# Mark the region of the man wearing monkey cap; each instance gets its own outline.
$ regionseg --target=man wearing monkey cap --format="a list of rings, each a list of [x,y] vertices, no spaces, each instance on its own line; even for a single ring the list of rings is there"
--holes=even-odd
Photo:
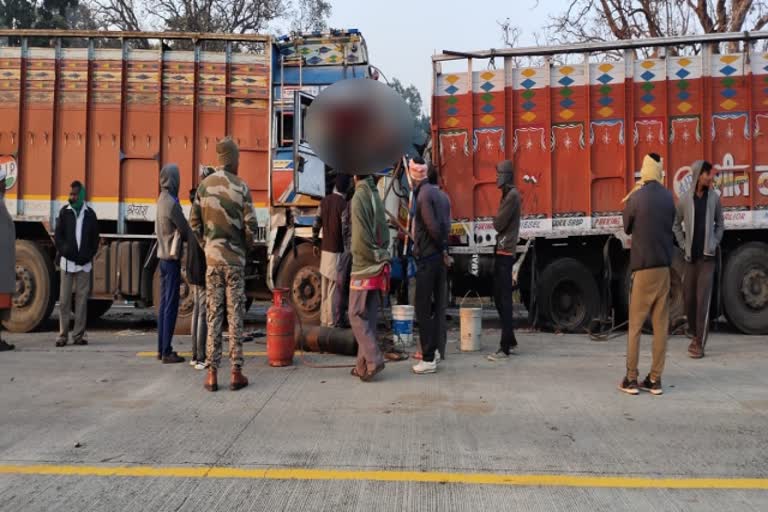
[[[493,222],[497,234],[494,267],[494,300],[502,325],[500,345],[497,352],[487,357],[491,361],[507,361],[511,352],[517,347],[517,341],[514,333],[513,300],[512,294],[513,284],[512,274],[519,234],[521,214],[521,200],[520,195],[515,185],[513,163],[509,159],[497,163],[497,186],[501,191],[501,200],[498,212]]]

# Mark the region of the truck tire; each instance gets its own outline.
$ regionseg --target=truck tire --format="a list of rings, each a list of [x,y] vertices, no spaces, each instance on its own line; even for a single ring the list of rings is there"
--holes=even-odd
[[[730,254],[726,260],[722,282],[722,298],[726,317],[732,325],[745,334],[768,334],[768,244],[757,242],[751,242],[743,245]]]
[[[276,287],[289,289],[292,305],[302,324],[318,325],[320,318],[321,292],[320,258],[314,255],[311,244],[305,243],[297,246],[295,254],[293,250],[288,250],[278,272],[276,283]]]
[[[185,273],[182,270],[180,288],[179,309],[174,334],[181,335],[189,335],[191,332],[191,324],[193,308],[193,304],[191,292],[191,287],[187,281]],[[153,278],[153,303],[156,316],[159,314],[161,292],[160,283],[160,270],[158,265]]]
[[[51,259],[35,242],[26,240],[17,240],[15,245],[16,251],[16,293],[13,299],[13,306],[9,321],[2,323],[7,330],[19,333],[33,331],[49,318],[53,310],[57,297],[54,275],[54,269]]]
[[[110,310],[113,304],[113,300],[92,299],[88,301],[87,310],[87,315],[88,321],[92,321],[100,318]]]
[[[561,258],[550,263],[543,271],[538,283],[538,301],[540,315],[545,324],[558,331],[583,333],[590,323],[598,314],[600,303],[600,294],[594,277],[586,266],[574,258]]]

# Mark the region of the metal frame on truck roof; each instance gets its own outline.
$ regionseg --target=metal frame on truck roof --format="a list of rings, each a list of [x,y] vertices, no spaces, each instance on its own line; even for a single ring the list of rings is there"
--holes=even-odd
[[[742,41],[749,42],[768,39],[768,31],[750,32],[749,31],[724,33],[678,36],[654,38],[623,40],[601,43],[581,43],[565,45],[494,49],[465,52],[445,50],[431,58],[433,62],[449,61],[469,58],[486,59],[497,57],[523,57],[548,56],[562,54],[595,53],[618,50],[627,50],[654,47],[670,47],[680,45]]]
[[[268,35],[252,34],[241,34],[237,35],[217,33],[177,32],[116,31],[76,30],[50,30],[28,29],[0,29],[0,37],[16,37],[20,38],[37,37],[66,38],[75,38],[98,39],[102,38],[113,39],[167,39],[201,41],[225,41],[248,42],[261,42],[268,43],[272,41],[272,37]]]

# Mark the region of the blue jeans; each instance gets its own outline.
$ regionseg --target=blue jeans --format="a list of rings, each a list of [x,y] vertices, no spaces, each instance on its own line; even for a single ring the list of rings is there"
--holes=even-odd
[[[180,284],[180,261],[160,260],[160,282],[161,286],[160,301],[160,305],[158,315],[158,353],[164,356],[169,356],[172,352],[172,339],[176,324],[179,306]]]

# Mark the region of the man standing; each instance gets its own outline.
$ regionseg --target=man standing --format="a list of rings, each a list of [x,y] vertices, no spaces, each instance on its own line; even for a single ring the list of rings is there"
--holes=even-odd
[[[385,216],[384,206],[372,176],[355,176],[355,192],[351,205],[352,237],[351,251],[352,255],[352,265],[349,304],[349,313],[352,329],[358,344],[357,362],[351,373],[364,381],[369,381],[385,367],[384,360],[377,343],[376,334],[380,293],[388,289],[390,256],[389,251],[389,232]]]
[[[15,292],[16,281],[15,264],[15,225],[5,204],[6,178],[6,171],[0,166],[0,333],[2,329],[2,322],[7,322],[10,318],[13,296]],[[0,338],[0,351],[14,350],[15,346],[7,343]]]
[[[442,343],[443,333],[439,330],[444,323],[446,304],[447,269],[444,258],[447,252],[450,212],[443,211],[444,204],[438,188],[428,182],[428,166],[422,159],[416,158],[409,162],[408,173],[414,188],[414,208],[412,225],[413,251],[417,262],[415,311],[419,327],[419,335],[423,359],[412,368],[414,373],[419,374],[435,373],[441,356],[439,349]]]
[[[206,275],[208,332],[206,352],[208,372],[204,387],[210,391],[218,391],[217,370],[221,362],[222,330],[225,303],[229,332],[229,351],[232,367],[230,389],[234,391],[246,387],[249,381],[242,373],[243,360],[242,333],[246,299],[244,272],[247,250],[254,245],[258,226],[248,185],[237,176],[239,164],[239,148],[230,137],[226,137],[217,143],[216,150],[220,167],[211,175],[201,182],[198,188],[197,201],[193,204],[190,221],[193,232],[205,252],[207,268]]]
[[[678,245],[684,252],[686,263],[684,278],[684,296],[689,327],[694,336],[687,350],[690,357],[696,359],[704,357],[704,345],[707,335],[716,253],[724,232],[724,219],[719,195],[712,187],[713,180],[711,163],[704,161],[696,161],[692,167],[692,186],[690,192],[681,197],[678,203],[674,226],[674,232]]]
[[[498,212],[493,222],[497,235],[494,262],[494,300],[502,325],[500,345],[496,353],[488,356],[488,360],[499,362],[507,361],[510,355],[518,345],[514,331],[513,280],[512,276],[519,236],[521,213],[521,197],[515,185],[513,161],[505,160],[497,163],[497,188],[501,189],[501,200]]]
[[[172,340],[177,320],[180,296],[182,240],[187,240],[190,229],[179,202],[178,196],[180,181],[179,168],[174,164],[167,164],[160,171],[160,185],[161,191],[157,203],[156,225],[157,245],[157,256],[159,260],[161,296],[158,317],[158,356],[164,364],[172,364],[184,362],[184,358],[178,355],[172,348]]]
[[[649,374],[639,387],[657,396],[663,393],[661,378],[665,362],[669,322],[668,297],[670,286],[670,270],[673,248],[673,226],[675,218],[675,207],[672,195],[662,184],[662,166],[660,155],[651,153],[644,158],[640,180],[624,199],[623,223],[625,233],[631,236],[630,268],[632,272],[627,351],[627,373],[619,387],[624,392],[634,395],[638,394],[638,373],[639,345],[642,327],[650,312],[653,329],[652,368]]]
[[[191,324],[192,358],[191,365],[198,370],[206,370],[207,317],[205,275],[206,271],[205,254],[194,236],[187,240],[187,261],[186,271],[187,279],[190,285],[193,302],[193,310]],[[190,202],[193,206],[197,200],[197,188],[190,190]],[[203,179],[209,175],[204,172],[201,176]]]
[[[71,186],[68,204],[61,209],[56,225],[54,237],[56,249],[61,257],[59,263],[61,268],[60,283],[60,328],[56,346],[63,347],[68,343],[70,331],[70,319],[72,311],[72,295],[75,294],[75,310],[74,331],[72,335],[74,345],[87,345],[86,327],[87,315],[87,306],[90,288],[92,261],[97,252],[99,244],[99,229],[96,214],[85,202],[86,190],[80,181],[74,181]]]
[[[338,264],[343,249],[342,222],[341,218],[346,206],[345,193],[349,186],[349,175],[339,174],[336,178],[334,190],[321,201],[313,227],[313,241],[315,256],[321,251],[320,271],[322,280],[321,285],[321,325],[329,327],[339,326],[341,322],[339,315],[339,304],[335,301],[336,295]],[[321,228],[323,233],[322,241],[320,241],[319,235]]]
[[[438,206],[438,210],[443,216],[442,223],[443,221],[447,227],[449,235],[452,219],[450,198],[442,189],[438,183],[438,175],[433,165],[429,165],[428,182],[437,188]],[[439,326],[438,331],[442,334],[438,345],[438,349],[440,356],[440,360],[446,359],[447,341],[447,319],[446,314],[442,314],[439,318]],[[453,264],[453,260],[446,250],[443,258],[447,270],[451,268]],[[446,306],[448,302],[448,289],[446,285],[444,293]]]

